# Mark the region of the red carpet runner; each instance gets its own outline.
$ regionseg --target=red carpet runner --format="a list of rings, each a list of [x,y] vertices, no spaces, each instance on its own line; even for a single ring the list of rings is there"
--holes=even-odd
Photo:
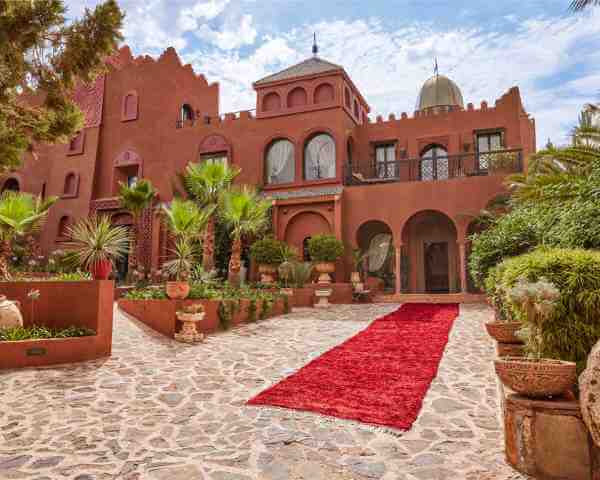
[[[319,413],[325,415],[407,430],[416,419],[421,408],[423,399],[437,371],[453,322],[459,311],[458,304],[404,304],[396,311],[373,322],[368,328],[317,358],[292,375],[248,401],[248,405],[269,405]]]

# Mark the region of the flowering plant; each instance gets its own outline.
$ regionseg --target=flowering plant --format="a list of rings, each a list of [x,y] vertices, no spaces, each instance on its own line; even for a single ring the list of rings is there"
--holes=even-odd
[[[527,326],[519,332],[526,342],[528,349],[534,358],[540,359],[544,348],[542,331],[542,327],[545,321],[551,317],[555,310],[557,301],[560,297],[560,291],[549,281],[543,277],[536,282],[529,282],[524,278],[520,278],[514,286],[507,291],[507,298],[512,304],[523,312]]]

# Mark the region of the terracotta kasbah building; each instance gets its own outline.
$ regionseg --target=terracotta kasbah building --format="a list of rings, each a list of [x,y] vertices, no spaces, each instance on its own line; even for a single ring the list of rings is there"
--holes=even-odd
[[[412,293],[468,292],[471,288],[466,266],[475,217],[493,200],[506,193],[502,183],[505,173],[523,170],[525,158],[535,150],[535,122],[524,109],[518,87],[511,88],[493,103],[465,104],[459,87],[444,75],[435,75],[422,85],[414,114],[369,119],[370,105],[342,67],[315,56],[255,82],[256,110],[222,114],[219,110],[219,84],[210,84],[189,65],[182,65],[174,49],[169,47],[157,60],[147,56],[134,58],[126,46],[108,61],[108,71],[90,86],[79,88],[74,95],[85,114],[85,128],[67,145],[39,146],[37,159],[27,157],[21,170],[2,179],[2,189],[17,189],[42,195],[59,195],[40,239],[46,253],[62,246],[68,224],[93,213],[111,214],[115,224],[131,225],[131,216],[120,210],[116,196],[119,182],[132,182],[141,177],[150,179],[159,191],[158,203],[172,200],[175,177],[191,162],[224,162],[242,169],[237,182],[258,186],[273,202],[273,234],[304,252],[307,238],[322,232],[334,234],[350,248],[371,249],[367,262],[370,275],[381,277],[389,291]],[[168,254],[169,239],[156,208],[143,214],[139,243],[139,260],[149,269],[158,269]],[[350,258],[338,264],[335,281],[349,281]]]

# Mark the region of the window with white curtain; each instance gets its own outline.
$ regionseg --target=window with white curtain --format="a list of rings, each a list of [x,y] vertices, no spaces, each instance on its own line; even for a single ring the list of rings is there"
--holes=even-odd
[[[396,144],[384,144],[375,146],[376,162],[376,173],[378,178],[392,178],[397,176],[397,168],[395,152],[396,148]]]
[[[220,152],[218,153],[203,154],[199,157],[202,162],[206,162],[214,164],[217,163],[221,163],[228,166],[228,157],[227,152]]]
[[[311,139],[307,144],[305,148],[304,163],[304,175],[306,180],[315,180],[320,179],[335,178],[336,174],[336,160],[335,143],[332,137],[327,134],[318,134]]]
[[[293,143],[285,139],[280,139],[273,142],[269,147],[266,157],[266,184],[277,184],[293,182],[295,177],[294,147]]]
[[[493,158],[493,153],[489,153],[492,152],[502,150],[502,136],[501,132],[492,132],[494,133],[477,134],[477,144],[479,169],[484,170],[488,169]]]

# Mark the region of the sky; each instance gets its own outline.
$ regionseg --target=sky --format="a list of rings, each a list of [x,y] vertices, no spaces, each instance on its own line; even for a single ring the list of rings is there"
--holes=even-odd
[[[320,57],[343,66],[371,106],[371,118],[404,112],[412,114],[420,87],[433,72],[436,57],[440,73],[451,77],[461,88],[466,103],[471,102],[477,106],[485,99],[490,105],[512,86],[519,85],[526,110],[536,119],[538,146],[542,147],[550,138],[555,144],[565,144],[583,105],[590,102],[600,102],[600,6],[581,13],[568,11],[569,0],[500,0],[493,2],[476,0],[118,0],[126,15],[123,34],[134,55],[148,54],[157,57],[169,46],[175,47],[184,63],[189,63],[210,82],[220,82],[221,113],[255,108],[255,98],[252,82],[311,56],[313,32],[317,34]],[[79,17],[85,8],[93,8],[100,0],[66,0],[68,18]]]

